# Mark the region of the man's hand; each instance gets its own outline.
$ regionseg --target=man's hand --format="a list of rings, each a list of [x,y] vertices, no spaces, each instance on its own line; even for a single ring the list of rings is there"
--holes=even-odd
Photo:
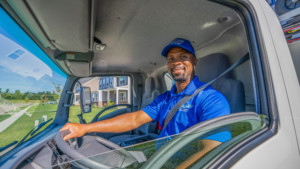
[[[70,134],[67,135],[63,138],[65,141],[71,139],[71,138],[80,137],[89,132],[102,132],[106,133],[107,132],[118,133],[132,130],[142,125],[151,121],[152,121],[152,118],[146,113],[142,110],[140,110],[132,113],[128,113],[109,119],[93,123],[86,124],[68,123],[59,130],[60,131],[65,130],[69,130]]]
[[[86,133],[85,126],[84,124],[70,123],[68,123],[60,129],[59,132],[63,130],[68,130],[70,132],[67,136],[66,134],[63,139],[66,141],[70,139],[83,136]]]

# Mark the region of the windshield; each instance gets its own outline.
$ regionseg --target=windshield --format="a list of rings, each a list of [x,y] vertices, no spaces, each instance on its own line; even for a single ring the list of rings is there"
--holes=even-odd
[[[20,142],[33,128],[43,127],[34,133],[36,134],[41,131],[51,123],[55,116],[59,100],[62,90],[68,76],[58,68],[53,62],[29,37],[7,14],[1,7],[0,10],[0,78],[0,148],[16,141]],[[46,124],[42,126],[41,123]],[[42,123],[47,121],[47,123]]]

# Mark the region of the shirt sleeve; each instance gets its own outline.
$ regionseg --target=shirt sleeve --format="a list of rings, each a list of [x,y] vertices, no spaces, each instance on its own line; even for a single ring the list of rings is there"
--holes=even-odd
[[[203,96],[199,95],[198,97],[200,97],[200,105],[202,106],[199,106],[197,111],[200,113],[199,116],[199,122],[205,121],[211,119],[222,116],[230,114],[230,107],[228,102],[224,95],[217,91],[213,89],[210,89],[203,93]]]
[[[155,121],[157,121],[158,115],[159,106],[161,95],[160,95],[156,97],[157,98],[153,100],[153,102],[149,104],[149,105],[142,109],[145,112]]]
[[[201,113],[199,117],[200,122],[218,117],[231,114],[230,113],[230,107],[228,102],[224,95],[217,91],[212,89],[212,90],[206,93],[206,95],[202,101],[201,99],[201,105],[203,106],[200,106],[198,112],[200,112]],[[203,139],[205,139],[218,141],[223,143],[231,139],[231,133],[229,128],[227,128],[222,131],[217,131],[213,134],[212,134]]]

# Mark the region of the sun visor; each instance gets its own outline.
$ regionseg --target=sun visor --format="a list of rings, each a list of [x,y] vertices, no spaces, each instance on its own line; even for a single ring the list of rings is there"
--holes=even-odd
[[[91,75],[92,73],[92,66],[93,52],[84,53],[74,52],[68,52],[60,54],[56,57],[55,58],[62,68],[66,70],[65,71],[74,76],[81,77],[87,77]]]

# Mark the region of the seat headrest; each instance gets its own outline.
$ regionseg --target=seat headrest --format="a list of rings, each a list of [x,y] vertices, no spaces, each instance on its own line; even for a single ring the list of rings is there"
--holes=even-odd
[[[151,97],[151,92],[155,89],[155,85],[154,80],[152,77],[149,77],[145,79],[145,91],[144,95],[149,97],[150,95]]]
[[[229,61],[226,55],[219,53],[213,53],[215,54],[210,54],[198,60],[197,65],[195,69],[195,73],[198,77],[200,81],[204,82],[208,82],[212,80],[225,71],[230,65]],[[226,78],[230,77],[230,73],[229,72],[221,78],[228,77]]]

